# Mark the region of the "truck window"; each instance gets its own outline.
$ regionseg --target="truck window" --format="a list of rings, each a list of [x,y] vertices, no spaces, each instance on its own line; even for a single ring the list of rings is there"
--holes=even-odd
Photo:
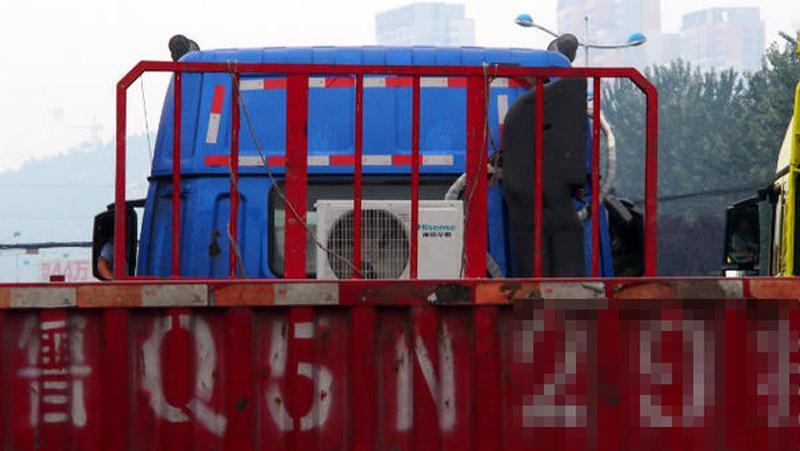
[[[270,270],[276,277],[282,277],[284,273],[284,246],[286,209],[284,201],[273,188],[269,196],[269,254],[268,258]],[[313,208],[317,200],[352,200],[352,179],[342,180],[333,179],[316,181],[309,180],[307,192],[308,211],[307,216],[307,225],[312,232],[316,234],[316,213]],[[375,179],[364,177],[362,193],[364,200],[401,200],[410,198],[410,185],[407,177],[397,178],[379,178]],[[443,199],[450,185],[456,178],[420,178],[420,200]],[[316,257],[317,247],[311,236],[306,236],[306,275],[310,278],[316,277]],[[283,193],[284,184],[281,180],[277,185]]]

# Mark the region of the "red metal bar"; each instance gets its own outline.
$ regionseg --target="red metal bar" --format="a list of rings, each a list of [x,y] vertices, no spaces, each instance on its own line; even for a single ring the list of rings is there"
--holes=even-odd
[[[181,262],[180,258],[181,240],[180,226],[181,194],[181,143],[182,101],[182,72],[175,72],[173,86],[174,101],[173,134],[172,186],[173,190],[172,197],[172,277],[179,277]]]
[[[600,175],[600,143],[601,137],[600,133],[601,81],[600,77],[595,77],[593,86],[593,100],[592,137],[593,143],[591,169],[591,187],[592,191],[591,200],[592,255],[591,266],[591,271],[592,277],[599,277],[600,273],[600,218],[601,210],[599,197],[600,185],[599,181]]]
[[[411,233],[410,278],[415,280],[418,276],[418,233],[419,211],[419,193],[420,139],[420,77],[414,75],[412,89],[412,151],[411,174]]]
[[[376,75],[437,76],[483,76],[483,68],[479,66],[429,66],[361,65],[299,64],[244,63],[236,63],[236,73],[275,73],[291,75],[324,73],[330,75],[342,75],[349,76],[353,74]],[[583,78],[601,77],[606,78],[626,78],[632,80],[641,90],[646,92],[645,86],[651,85],[643,75],[633,68],[573,68],[504,66],[491,69],[496,77],[538,77]],[[130,86],[144,71],[165,72],[198,72],[221,73],[230,71],[227,63],[181,62],[155,61],[140,61],[121,81]]]
[[[238,183],[239,159],[239,132],[240,128],[239,95],[239,73],[237,72],[232,75],[231,116],[232,120],[231,131],[231,157],[229,162],[230,174],[230,213],[228,226],[230,231],[229,244],[229,278],[238,278],[238,271],[237,269],[239,257],[237,256],[238,240],[238,216],[239,196],[240,198]]]
[[[285,264],[284,277],[289,278],[305,278],[306,242],[306,231],[304,225],[306,220],[307,206],[307,138],[308,102],[308,75],[298,75],[290,74],[287,78],[287,103],[286,174],[286,195],[287,201],[285,217]]]
[[[356,90],[355,94],[356,98],[355,112],[354,167],[353,194],[354,203],[353,218],[353,265],[357,270],[353,271],[352,278],[361,278],[361,248],[362,200],[363,152],[363,75],[356,75]]]
[[[542,241],[543,199],[543,158],[544,146],[543,135],[544,129],[543,125],[544,105],[544,82],[542,77],[536,77],[536,84],[535,109],[535,129],[534,170],[534,251],[534,277],[541,278],[543,274]]]
[[[114,266],[113,270],[115,279],[123,279],[127,277],[125,270],[126,222],[126,213],[125,202],[126,192],[125,188],[126,180],[126,130],[127,86],[122,81],[117,84],[116,154],[115,204],[114,223]]]
[[[652,277],[656,275],[657,267],[657,178],[658,164],[657,152],[658,140],[658,95],[655,88],[648,81],[645,91],[647,104],[646,131],[645,180],[645,219],[644,242],[645,261],[644,276]]]
[[[467,183],[465,187],[466,199],[465,209],[466,221],[464,239],[466,262],[464,276],[472,278],[481,278],[486,276],[487,232],[487,215],[486,144],[486,82],[483,76],[468,77],[467,86],[467,121],[466,128],[467,132],[466,165]]]

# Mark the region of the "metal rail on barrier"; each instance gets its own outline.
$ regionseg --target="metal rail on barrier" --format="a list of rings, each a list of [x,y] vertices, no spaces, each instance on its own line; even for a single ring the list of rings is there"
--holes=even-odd
[[[114,237],[126,237],[125,204],[126,118],[127,90],[144,72],[172,72],[174,77],[173,155],[172,168],[172,277],[180,278],[181,266],[180,206],[182,77],[184,73],[230,73],[235,88],[242,74],[281,74],[287,77],[287,125],[285,179],[287,201],[305,218],[307,211],[307,155],[308,87],[309,77],[316,74],[355,76],[355,135],[353,189],[354,213],[353,266],[360,269],[363,133],[363,80],[365,75],[390,75],[412,77],[411,230],[416,230],[418,222],[420,151],[420,77],[458,76],[467,78],[466,153],[467,192],[474,193],[467,205],[464,242],[466,262],[464,275],[468,278],[482,278],[486,275],[487,216],[486,143],[484,137],[488,83],[485,68],[472,66],[393,66],[237,63],[195,63],[144,61],[139,63],[117,83],[115,215]],[[492,66],[491,77],[534,78],[537,93],[543,93],[545,80],[551,78],[593,78],[593,143],[591,183],[592,189],[591,212],[599,212],[599,195],[601,82],[602,78],[619,78],[631,80],[646,97],[644,276],[656,276],[657,161],[657,90],[645,77],[633,68],[533,68]],[[232,114],[230,160],[229,278],[238,278],[237,261],[239,191],[238,187],[240,114],[238,89],[232,89]],[[542,94],[536,96],[535,112],[534,179],[534,277],[542,277],[543,123],[544,99]],[[288,279],[304,279],[306,257],[304,218],[296,218],[292,212],[285,217],[284,277]],[[591,274],[597,278],[600,273],[600,223],[598,214],[592,214],[592,251]],[[114,271],[116,279],[131,279],[125,272],[126,239],[114,239]],[[417,233],[411,233],[409,274],[412,279],[417,278],[418,250]]]

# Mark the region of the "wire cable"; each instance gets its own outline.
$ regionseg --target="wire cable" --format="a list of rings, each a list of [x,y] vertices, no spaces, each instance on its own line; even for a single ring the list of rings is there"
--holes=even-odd
[[[146,101],[145,91],[143,77],[139,77],[140,85],[140,89],[142,101],[145,126],[146,135],[148,146],[148,151],[151,164],[153,159],[153,148],[150,135],[148,113]]]

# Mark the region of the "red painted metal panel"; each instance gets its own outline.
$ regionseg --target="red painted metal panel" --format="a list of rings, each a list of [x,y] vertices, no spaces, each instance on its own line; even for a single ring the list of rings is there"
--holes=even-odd
[[[498,283],[501,292],[524,298],[514,304],[429,303],[425,295],[437,282],[352,282],[343,287],[338,306],[99,308],[0,310],[0,410],[3,449],[514,449],[626,449],[796,449],[800,422],[800,309],[790,298],[741,298],[718,289],[744,287],[740,281],[663,281],[612,283],[592,299],[574,299],[582,281],[552,282],[546,286],[527,280],[524,290],[514,290],[509,280]],[[131,284],[112,284],[108,293],[129,288]],[[273,284],[258,284],[266,297]],[[489,282],[468,281],[476,290]],[[751,291],[768,296],[762,286]]]

